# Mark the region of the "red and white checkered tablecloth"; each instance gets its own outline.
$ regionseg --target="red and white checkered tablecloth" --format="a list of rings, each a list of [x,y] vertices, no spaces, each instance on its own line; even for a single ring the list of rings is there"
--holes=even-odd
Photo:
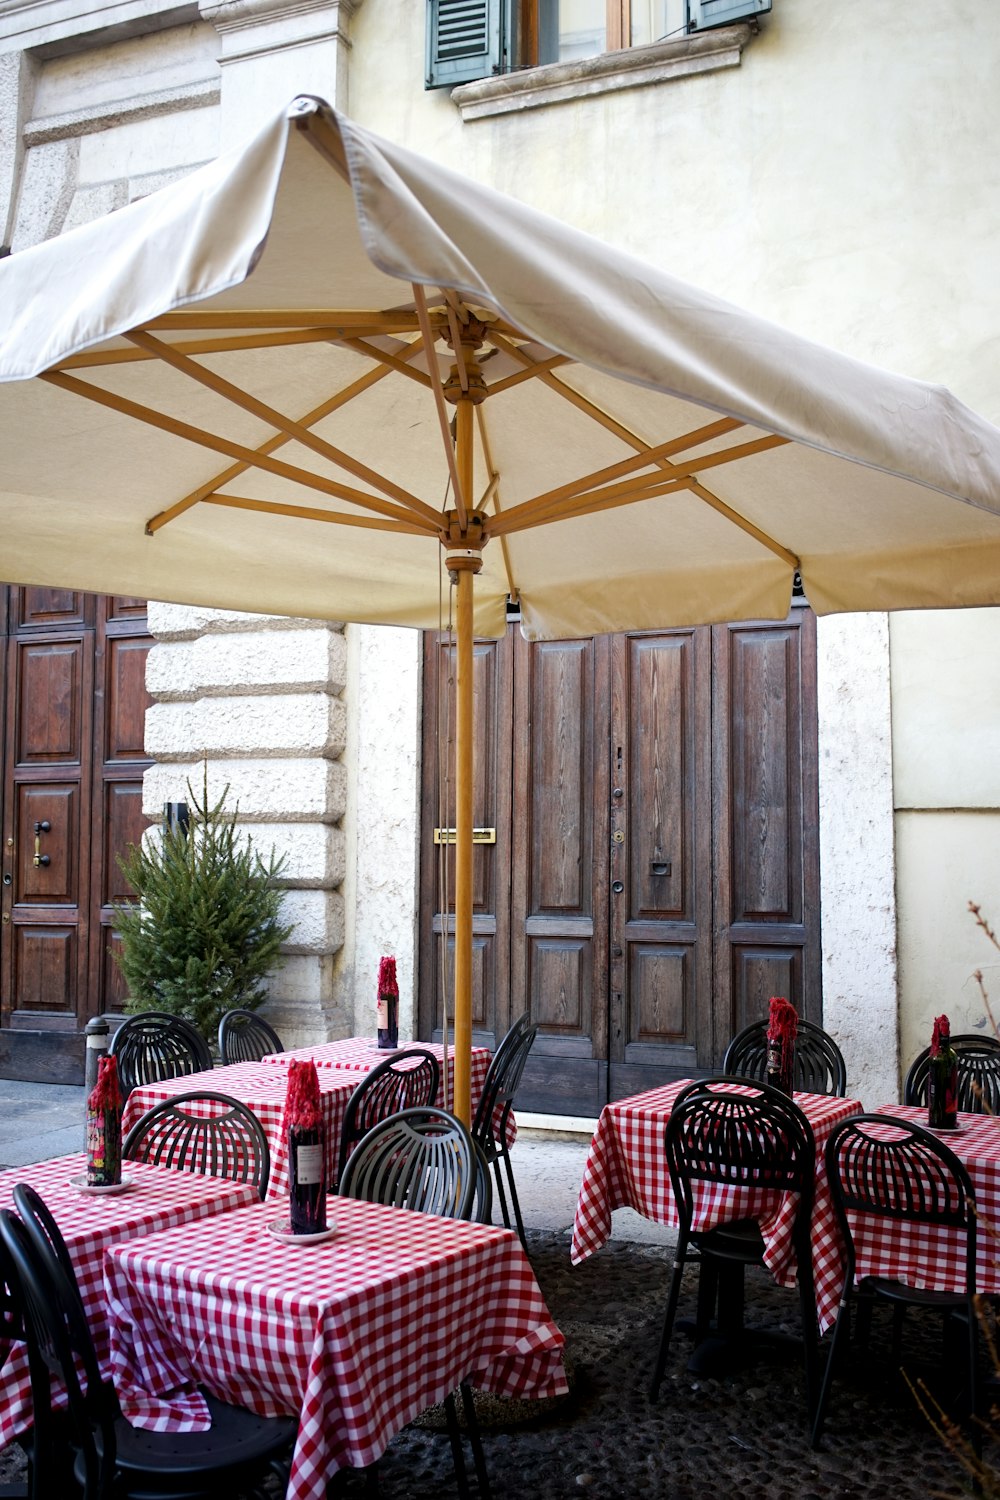
[[[257,1201],[253,1187],[141,1163],[127,1163],[123,1175],[135,1184],[129,1191],[111,1195],[85,1195],[70,1186],[70,1179],[86,1173],[86,1155],[82,1153],[0,1171],[0,1208],[11,1208],[14,1185],[25,1181],[36,1189],[52,1212],[69,1247],[103,1370],[108,1370],[108,1322],[103,1280],[103,1255],[109,1246],[155,1230],[201,1221]],[[27,1350],[21,1343],[12,1346],[0,1370],[0,1445],[33,1425]]]
[[[869,1275],[896,1278],[916,1288],[961,1292],[965,1289],[965,1259],[960,1238],[955,1231],[867,1215],[850,1219],[856,1254],[856,1280]],[[946,1144],[967,1169],[975,1189],[977,1213],[977,1292],[986,1295],[1000,1295],[1000,1120],[996,1116],[964,1113],[958,1115],[959,1131],[946,1137]],[[876,1111],[923,1125],[927,1123],[927,1107],[886,1105]]]
[[[287,1196],[289,1188],[287,1130],[284,1123],[287,1094],[287,1072],[258,1062],[246,1062],[139,1086],[129,1095],[123,1114],[123,1132],[127,1132],[143,1114],[155,1104],[171,1097],[203,1090],[226,1094],[246,1104],[260,1121],[267,1136],[271,1160],[268,1198]],[[359,1081],[359,1075],[324,1069],[318,1073],[325,1134],[327,1181],[332,1188],[336,1183],[341,1131],[347,1103]],[[199,1107],[207,1113],[218,1107],[207,1103]]]
[[[155,1104],[175,1096],[203,1090],[230,1095],[247,1105],[260,1121],[267,1136],[271,1159],[268,1199],[286,1196],[289,1190],[288,1135],[285,1120],[288,1073],[263,1061],[235,1064],[136,1087],[128,1097],[123,1114],[123,1133],[127,1132],[145,1112]],[[332,1188],[336,1186],[342,1127],[348,1101],[364,1075],[360,1067],[347,1069],[324,1065],[317,1068],[325,1132],[327,1183]],[[491,1054],[484,1049],[477,1049],[483,1056],[473,1060],[472,1086],[474,1098],[481,1090]],[[516,1129],[512,1116],[508,1130],[508,1144],[512,1144]],[[201,1107],[208,1113],[218,1107],[208,1103]],[[443,1090],[439,1087],[436,1103],[441,1104]]]
[[[322,1081],[325,1070],[339,1070],[356,1074],[367,1073],[392,1053],[379,1049],[373,1038],[353,1037],[279,1053],[268,1054],[262,1060],[265,1064],[287,1067],[291,1060],[314,1061]],[[473,1115],[483,1089],[492,1055],[487,1047],[473,1047],[471,1051],[470,1074],[470,1087]],[[401,1045],[397,1050],[402,1051],[411,1046],[430,1051],[442,1064],[444,1047],[438,1043],[413,1042]],[[448,1108],[452,1108],[454,1056],[449,1048]],[[506,1139],[508,1147],[513,1145],[516,1135],[516,1123],[512,1113],[508,1120]],[[443,1082],[436,1103],[443,1105]]]
[[[692,1080],[684,1079],[604,1107],[587,1157],[573,1228],[571,1259],[577,1264],[599,1249],[610,1237],[612,1211],[626,1206],[655,1222],[675,1228],[678,1222],[664,1151],[664,1132],[674,1101]],[[816,1142],[816,1177],[812,1229],[813,1265],[817,1310],[821,1331],[836,1317],[842,1278],[841,1253],[825,1171],[822,1149],[836,1122],[863,1111],[858,1100],[796,1092],[793,1097],[809,1120]],[[765,1243],[765,1262],[779,1285],[794,1286],[796,1274],[791,1232],[794,1219],[794,1195],[752,1192],[706,1183],[695,1192],[695,1228],[707,1229],[744,1216],[758,1218]]]
[[[517,1236],[506,1230],[350,1200],[329,1199],[334,1238],[321,1244],[287,1245],[267,1232],[275,1207],[264,1203],[223,1217],[203,1230],[193,1226],[122,1245],[106,1258],[106,1286],[112,1325],[112,1368],[124,1412],[135,1424],[159,1430],[191,1430],[205,1424],[195,1381],[217,1396],[267,1415],[299,1413],[301,1419],[286,1500],[323,1500],[327,1480],[341,1467],[373,1464],[403,1426],[470,1376],[478,1387],[516,1398],[547,1397],[566,1391],[561,1335],[550,1316]]]

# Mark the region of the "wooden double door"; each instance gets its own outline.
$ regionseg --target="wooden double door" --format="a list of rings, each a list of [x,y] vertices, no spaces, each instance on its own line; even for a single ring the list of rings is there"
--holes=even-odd
[[[147,633],[145,601],[57,590],[0,585],[0,839],[0,1076],[83,1082],[84,1029],[91,1016],[121,1008],[122,982],[112,958],[112,904],[127,895],[116,857],[143,834],[142,772],[150,762],[144,755],[145,663],[151,640]]]
[[[503,641],[478,643],[475,655],[476,802],[473,1029],[490,1046],[525,1009],[540,1029],[518,1099],[522,1109],[594,1117],[605,1103],[669,1080],[715,1070],[734,1031],[765,1014],[770,995],[784,994],[806,1018],[821,1020],[815,652],[815,617],[802,605],[784,623],[747,623],[529,645],[513,627]],[[420,1035],[440,1034],[444,912],[453,910],[450,868],[441,869],[433,832],[454,822],[453,814],[439,811],[447,742],[442,726],[452,660],[446,642],[429,634],[425,646],[421,902]]]

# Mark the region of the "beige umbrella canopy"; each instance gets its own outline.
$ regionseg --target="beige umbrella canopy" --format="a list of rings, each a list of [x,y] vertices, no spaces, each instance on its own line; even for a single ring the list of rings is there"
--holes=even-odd
[[[796,569],[817,612],[1000,603],[1000,433],[942,389],[883,373],[785,332],[363,130],[315,99],[299,99],[243,147],[131,207],[0,263],[0,575],[3,579],[247,610],[437,628],[443,569],[456,586],[457,703],[455,984],[456,1107],[468,1119],[472,952],[472,638],[503,633],[508,595],[519,600],[525,634],[538,639],[786,614]]]

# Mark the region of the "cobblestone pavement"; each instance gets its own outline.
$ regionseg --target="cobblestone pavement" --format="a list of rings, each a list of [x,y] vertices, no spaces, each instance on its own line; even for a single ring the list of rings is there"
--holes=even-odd
[[[534,1419],[530,1405],[481,1400],[488,1467],[496,1500],[580,1500],[612,1500],[645,1495],[661,1500],[701,1500],[707,1493],[736,1494],[745,1500],[926,1500],[928,1496],[958,1497],[963,1492],[960,1468],[916,1409],[911,1394],[892,1383],[878,1318],[869,1357],[851,1357],[834,1391],[822,1451],[813,1453],[806,1440],[802,1365],[786,1351],[717,1379],[693,1375],[686,1371],[690,1345],[677,1335],[660,1400],[652,1406],[646,1396],[670,1271],[669,1249],[614,1242],[578,1268],[570,1267],[566,1234],[531,1232],[529,1236],[533,1266],[553,1314],[566,1336],[572,1391],[563,1401],[548,1403]],[[433,1413],[398,1436],[379,1465],[382,1500],[448,1500],[457,1493],[447,1437]],[[747,1284],[747,1322],[795,1331],[797,1306],[795,1294],[775,1288],[766,1275],[750,1272]],[[915,1375],[940,1365],[940,1325],[910,1315],[904,1345],[905,1366]],[[347,1497],[363,1493],[361,1477],[350,1473],[339,1480],[333,1493]],[[689,1271],[680,1316],[692,1316],[696,1275]],[[11,1447],[3,1456],[9,1478],[18,1452]],[[986,1455],[1000,1467],[1000,1451],[987,1441]]]

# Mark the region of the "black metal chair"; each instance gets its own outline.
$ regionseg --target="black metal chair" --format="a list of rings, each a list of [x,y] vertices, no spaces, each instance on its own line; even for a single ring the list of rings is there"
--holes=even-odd
[[[743,1325],[743,1268],[763,1263],[764,1242],[756,1219],[738,1219],[704,1231],[693,1228],[697,1192],[710,1184],[774,1194],[796,1194],[797,1203],[792,1232],[797,1265],[808,1413],[811,1422],[815,1402],[817,1331],[810,1234],[815,1175],[815,1145],[812,1129],[800,1108],[781,1091],[745,1078],[714,1078],[693,1083],[677,1097],[665,1130],[665,1151],[679,1222],[674,1268],[650,1396],[655,1401],[663,1380],[685,1265],[692,1261],[700,1265],[696,1341],[707,1339],[712,1315],[718,1300],[718,1334],[735,1342],[754,1342],[763,1336],[746,1332]]]
[[[528,1249],[506,1136],[509,1119],[526,1062],[538,1031],[525,1013],[514,1022],[500,1043],[489,1066],[472,1124],[472,1135],[494,1172],[504,1224],[511,1228],[510,1213],[501,1168],[503,1162],[518,1235],[523,1247]]]
[[[1000,1040],[991,1035],[961,1034],[950,1038],[951,1044],[957,1055],[957,1098],[959,1111],[975,1113],[1000,1113]],[[930,1047],[921,1052],[909,1067],[904,1084],[903,1101],[906,1105],[923,1106],[928,1105],[928,1085],[930,1066]]]
[[[862,1114],[835,1125],[827,1144],[825,1158],[832,1199],[846,1252],[846,1279],[813,1422],[812,1445],[817,1446],[824,1426],[831,1385],[844,1340],[849,1337],[851,1304],[858,1297],[872,1300],[885,1299],[900,1313],[909,1305],[964,1314],[960,1321],[967,1329],[967,1390],[973,1445],[978,1453],[982,1434],[976,1419],[978,1392],[978,1317],[975,1298],[977,1226],[975,1191],[966,1169],[945,1143],[925,1128],[892,1116]],[[896,1279],[866,1275],[856,1286],[856,1234],[864,1222],[895,1220],[901,1237],[910,1225],[916,1231],[941,1228],[958,1237],[958,1247],[964,1251],[964,1290],[953,1293],[924,1289]],[[893,1368],[900,1366],[901,1316],[893,1316]]]
[[[388,1204],[453,1218],[471,1218],[475,1200],[478,1170],[475,1144],[465,1126],[450,1112],[431,1106],[401,1110],[373,1125],[350,1155],[339,1180],[338,1192],[341,1196]]]
[[[475,1207],[484,1177],[484,1165],[472,1137],[462,1122],[446,1111],[432,1106],[402,1110],[373,1125],[350,1156],[340,1177],[339,1195],[454,1218],[480,1218],[485,1198],[480,1197],[478,1214]],[[489,1500],[490,1491],[474,1398],[465,1380],[459,1385],[480,1494],[484,1500]],[[461,1500],[468,1500],[469,1488],[461,1444],[461,1433],[454,1393],[447,1395],[444,1404]],[[488,1171],[484,1179],[489,1190]]]
[[[207,1041],[187,1019],[166,1012],[148,1011],[128,1017],[114,1033],[108,1051],[116,1057],[120,1084],[125,1097],[138,1085],[196,1073],[212,1068],[213,1060]]]
[[[376,1123],[402,1110],[434,1104],[440,1084],[440,1068],[436,1057],[424,1048],[414,1047],[388,1056],[375,1066],[357,1086],[347,1103],[341,1133],[338,1167],[338,1183],[351,1152]]]
[[[140,1500],[153,1494],[167,1500],[251,1490],[270,1472],[283,1472],[297,1433],[297,1419],[283,1417],[263,1418],[246,1409],[230,1406],[205,1393],[213,1423],[205,1433],[155,1433],[134,1428],[120,1414],[112,1385],[104,1383],[75,1276],[66,1276],[67,1251],[57,1228],[55,1244],[51,1237],[54,1221],[39,1222],[28,1198],[18,1218],[9,1210],[0,1210],[0,1243],[22,1307],[30,1364],[35,1433],[33,1474],[38,1497],[67,1493],[59,1477],[70,1464],[81,1500]],[[52,1410],[52,1381],[64,1386],[70,1407],[70,1426],[55,1420]]]
[[[149,1109],[128,1132],[122,1147],[123,1159],[163,1164],[169,1168],[253,1183],[262,1201],[266,1196],[270,1170],[270,1150],[263,1126],[247,1105],[225,1094],[208,1091],[193,1091],[162,1101]]]
[[[14,1271],[1,1242],[0,1245],[0,1371],[5,1363],[7,1349],[10,1343],[24,1340],[24,1328]],[[0,1484],[0,1500],[39,1500],[43,1500],[33,1482],[33,1455],[31,1438],[26,1436],[20,1443],[25,1453],[28,1465],[28,1481],[13,1480]]]
[[[218,1032],[218,1047],[221,1063],[226,1066],[233,1063],[258,1061],[266,1055],[283,1052],[284,1048],[282,1041],[270,1024],[254,1011],[238,1008],[224,1013],[220,1021]]]
[[[800,1018],[794,1048],[794,1085],[800,1091],[846,1097],[847,1087],[846,1064],[838,1045],[830,1035],[815,1023]],[[725,1054],[722,1071],[725,1075],[750,1077],[762,1082],[767,1082],[767,1020],[761,1020],[746,1027],[731,1040]]]

